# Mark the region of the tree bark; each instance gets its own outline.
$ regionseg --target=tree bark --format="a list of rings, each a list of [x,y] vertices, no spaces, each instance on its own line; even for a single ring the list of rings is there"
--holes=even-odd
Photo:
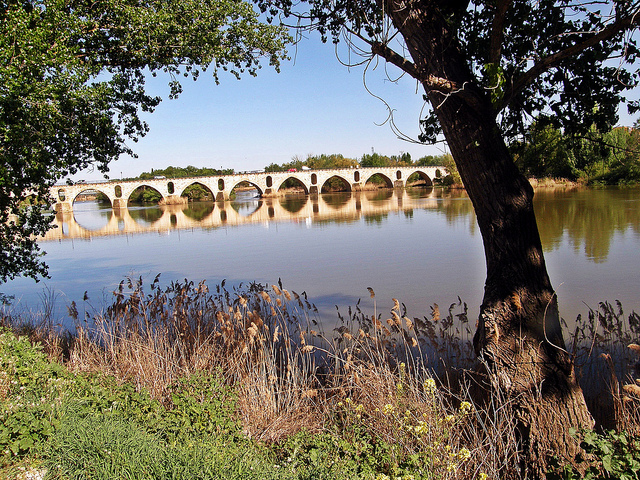
[[[500,132],[489,96],[478,87],[445,15],[430,0],[388,0],[386,6],[395,26],[403,35],[428,98],[437,116],[465,187],[473,204],[484,243],[487,277],[474,344],[479,357],[484,360],[492,386],[510,401],[518,424],[525,472],[532,477],[543,477],[548,458],[555,456],[573,459],[579,451],[579,446],[569,433],[569,427],[592,428],[594,424],[575,376],[571,356],[565,351],[556,298],[547,271],[533,207],[533,189],[516,167]],[[443,85],[454,86],[447,90]]]

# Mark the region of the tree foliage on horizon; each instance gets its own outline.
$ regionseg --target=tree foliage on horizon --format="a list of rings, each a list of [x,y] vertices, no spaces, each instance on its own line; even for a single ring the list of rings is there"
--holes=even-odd
[[[178,167],[170,166],[160,169],[152,169],[151,172],[144,172],[136,178],[144,180],[147,179],[152,179],[158,176],[164,176],[167,178],[182,178],[202,176],[229,175],[234,174],[234,169],[226,168],[228,169],[218,169],[207,167],[197,167],[190,165],[183,167]]]
[[[148,132],[148,126],[140,117],[141,112],[152,112],[162,99],[145,92],[146,75],[168,75],[169,98],[176,98],[181,92],[180,77],[197,79],[202,72],[209,70],[217,84],[221,71],[239,78],[243,74],[256,75],[262,59],[277,69],[286,55],[285,47],[290,39],[284,28],[263,24],[251,4],[243,0],[152,0],[148,2],[101,0],[90,2],[82,0],[7,0],[0,3],[0,283],[21,275],[37,278],[48,273],[34,238],[50,229],[50,219],[42,215],[50,205],[49,188],[61,178],[91,166],[106,174],[109,163],[124,153],[135,156],[131,145]]]
[[[640,180],[640,132],[637,121],[634,128],[628,127],[616,127],[605,133],[599,132],[594,126],[584,134],[578,135],[566,134],[551,125],[535,122],[527,131],[521,140],[511,143],[510,147],[517,165],[525,175],[537,178],[562,178],[574,181],[579,180],[587,184],[621,185],[628,184],[638,184]]]

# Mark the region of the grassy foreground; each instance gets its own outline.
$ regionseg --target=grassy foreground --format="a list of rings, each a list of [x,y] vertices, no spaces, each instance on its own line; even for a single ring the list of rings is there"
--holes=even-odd
[[[453,304],[442,318],[436,305],[430,318],[409,319],[396,300],[387,320],[376,314],[366,316],[356,305],[329,336],[316,329],[313,305],[303,296],[274,285],[270,289],[254,284],[228,292],[222,284],[212,294],[205,284],[175,283],[163,290],[155,280],[146,294],[140,282],[122,283],[114,301],[104,312],[91,314],[91,328],[73,304],[69,310],[78,325],[74,335],[56,330],[51,324],[31,325],[5,311],[0,332],[0,478],[39,479],[272,479],[494,479],[522,477],[513,417],[496,394],[481,403],[473,402],[482,379],[461,367],[471,367],[472,353],[465,334],[466,308]],[[640,478],[635,395],[631,384],[610,394],[615,432],[604,434],[582,432],[585,447],[594,453],[592,467],[585,478]],[[549,478],[581,478],[561,461]],[[636,331],[631,328],[616,333],[619,342],[608,341],[613,348]]]

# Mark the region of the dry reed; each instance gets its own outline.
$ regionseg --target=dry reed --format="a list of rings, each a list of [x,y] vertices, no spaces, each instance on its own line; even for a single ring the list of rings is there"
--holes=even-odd
[[[378,440],[398,446],[398,456],[433,451],[433,468],[441,470],[442,478],[474,478],[483,473],[492,478],[518,477],[519,453],[512,411],[497,394],[472,406],[480,378],[464,369],[473,366],[474,358],[466,305],[459,299],[445,310],[434,304],[430,317],[408,318],[405,307],[395,298],[388,318],[364,313],[357,304],[344,316],[338,311],[338,324],[332,332],[321,332],[315,316],[316,310],[304,293],[289,292],[277,284],[269,288],[255,283],[226,290],[224,282],[211,293],[205,283],[175,282],[162,289],[156,276],[147,294],[140,279],[123,281],[114,293],[115,301],[104,311],[91,314],[92,323],[81,321],[74,303],[69,310],[77,322],[75,335],[65,337],[52,328],[51,316],[42,328],[31,328],[34,340],[44,339],[46,348],[59,358],[65,357],[71,369],[111,374],[121,382],[133,382],[170,406],[171,388],[179,378],[195,373],[222,375],[226,383],[235,386],[238,394],[238,412],[247,435],[262,440],[279,441],[303,429],[312,432],[356,422]],[[577,364],[584,379],[607,374],[616,410],[615,425],[630,429],[640,426],[640,382],[628,378],[630,360],[637,364],[637,351],[625,347],[639,337],[640,319],[635,312],[625,318],[621,307],[603,303],[572,334]],[[602,398],[601,392],[584,391],[594,409],[593,398]],[[439,458],[451,458],[452,452],[458,452],[454,468]],[[598,355],[614,352],[609,358]]]

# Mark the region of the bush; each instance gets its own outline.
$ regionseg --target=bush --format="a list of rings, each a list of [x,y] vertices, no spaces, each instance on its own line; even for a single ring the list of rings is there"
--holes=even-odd
[[[11,333],[0,330],[0,466],[4,466],[32,453],[35,447],[45,442],[59,424],[59,408],[61,397],[66,385],[64,370],[60,365],[49,363],[40,346],[34,345],[25,337],[17,337]]]
[[[555,479],[572,480],[582,479],[589,480],[599,480],[612,479],[627,480],[640,479],[640,437],[630,435],[624,432],[611,431],[600,434],[593,431],[582,432],[581,447],[590,455],[594,457],[584,474],[578,473],[574,467],[566,465],[556,465],[555,471],[546,476],[551,480]]]

